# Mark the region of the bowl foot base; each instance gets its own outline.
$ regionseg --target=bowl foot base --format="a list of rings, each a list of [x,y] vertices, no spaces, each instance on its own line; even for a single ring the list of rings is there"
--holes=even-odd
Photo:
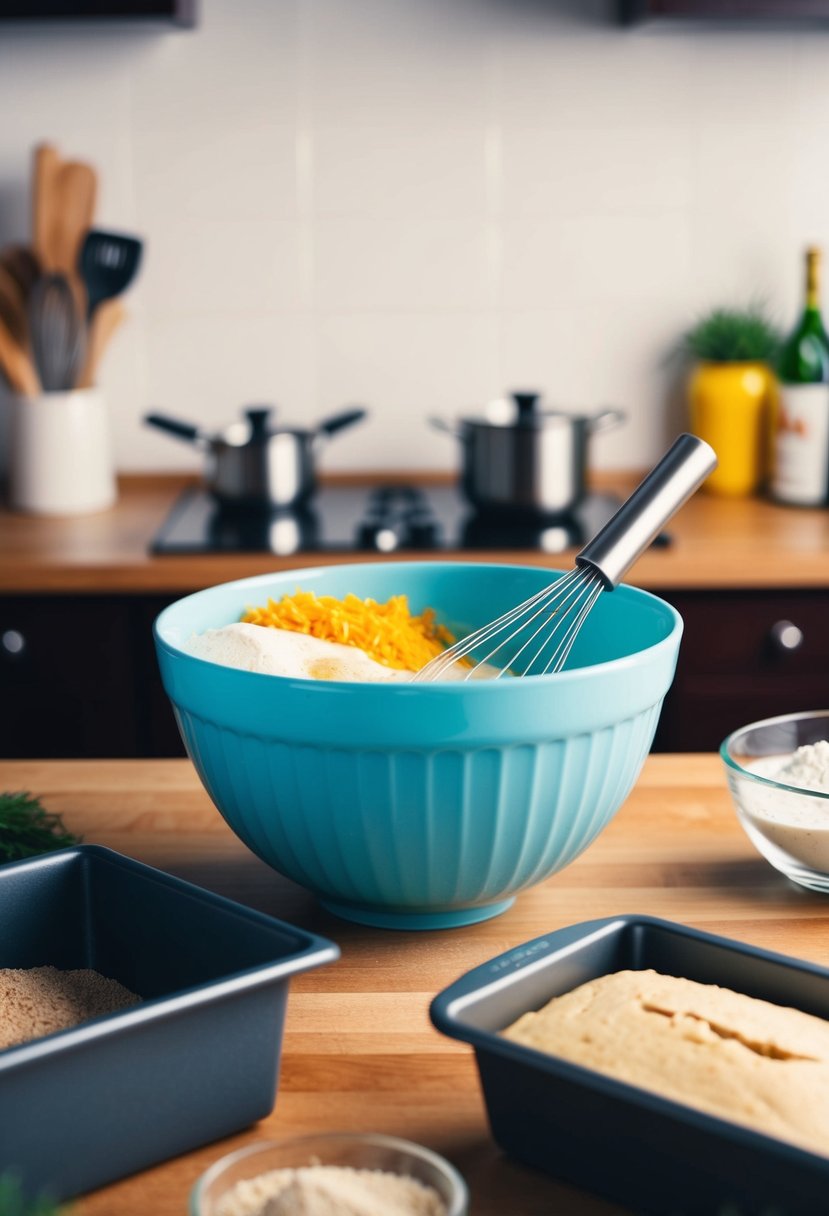
[[[462,909],[451,909],[424,913],[375,909],[369,906],[339,902],[327,899],[319,900],[323,907],[335,915],[347,920],[375,927],[403,930],[433,930],[466,926],[498,916],[514,904],[514,897],[484,905]]]

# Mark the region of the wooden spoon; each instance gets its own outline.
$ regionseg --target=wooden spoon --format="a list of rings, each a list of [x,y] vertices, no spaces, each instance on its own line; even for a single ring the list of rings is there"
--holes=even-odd
[[[89,325],[86,358],[82,371],[77,383],[78,388],[88,388],[94,385],[102,357],[115,331],[123,322],[127,314],[125,307],[118,298],[111,298],[101,302],[95,310]]]
[[[0,318],[0,367],[12,390],[25,396],[34,397],[40,392],[40,383],[31,361],[24,350],[14,338],[2,318]]]
[[[56,184],[61,162],[57,148],[44,142],[35,148],[33,157],[32,208],[32,241],[36,254],[45,269],[55,269],[52,260],[52,233],[56,225],[57,209]]]
[[[6,268],[4,264],[0,261],[0,315],[11,335],[15,341],[24,351],[28,350],[29,340],[25,298],[18,284]]]
[[[24,245],[8,245],[0,249],[0,264],[14,280],[19,288],[25,303],[35,281],[41,276],[42,270],[40,263],[32,248]]]
[[[60,166],[55,186],[57,199],[56,225],[52,238],[53,257],[56,263],[55,268],[68,276],[76,275],[80,248],[86,233],[93,225],[97,188],[97,176],[91,165],[78,161],[69,161]]]

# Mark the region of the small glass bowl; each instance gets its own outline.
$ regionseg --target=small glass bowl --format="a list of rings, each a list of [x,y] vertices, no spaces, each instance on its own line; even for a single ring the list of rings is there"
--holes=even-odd
[[[773,776],[799,747],[829,740],[829,709],[784,715],[743,726],[726,738],[719,749],[725,765],[728,783],[741,825],[756,848],[770,864],[797,884],[822,892],[829,892],[829,794],[786,784]]]
[[[189,1216],[216,1216],[218,1202],[238,1183],[275,1169],[320,1165],[379,1170],[414,1178],[435,1190],[443,1200],[449,1216],[468,1216],[468,1191],[461,1175],[443,1158],[427,1148],[403,1139],[377,1134],[330,1133],[292,1138],[276,1142],[256,1142],[217,1160],[198,1180],[191,1194]]]

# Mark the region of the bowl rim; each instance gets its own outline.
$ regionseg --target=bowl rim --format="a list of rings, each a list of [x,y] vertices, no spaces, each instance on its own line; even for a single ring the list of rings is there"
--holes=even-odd
[[[811,719],[827,719],[828,731],[829,735],[829,709],[817,710],[796,711],[748,723],[731,732],[722,742],[719,748],[719,754],[725,766],[740,775],[773,789],[781,790],[802,796],[824,799],[829,799],[829,792],[792,785],[752,771],[739,764],[730,754],[729,748],[738,737],[751,730],[785,723]]]
[[[424,1145],[407,1139],[377,1132],[334,1132],[324,1131],[274,1139],[258,1140],[225,1154],[217,1159],[199,1176],[191,1189],[189,1211],[190,1216],[203,1216],[201,1209],[203,1192],[226,1167],[248,1157],[254,1157],[271,1149],[295,1146],[300,1149],[305,1144],[318,1144],[322,1141],[332,1144],[353,1142],[357,1144],[370,1144],[413,1156],[430,1165],[446,1179],[451,1189],[450,1203],[445,1216],[466,1216],[469,1200],[469,1192],[463,1176],[445,1157]]]
[[[264,585],[274,578],[285,576],[298,577],[322,574],[347,566],[361,571],[378,567],[387,568],[390,563],[376,561],[308,566],[275,571],[212,585],[178,598],[159,612],[153,622],[153,635],[156,646],[178,659],[210,669],[219,667],[237,677],[259,681],[279,681],[284,688],[294,684],[302,688],[317,687],[321,682],[311,678],[274,676],[219,664],[192,654],[162,634],[166,617],[188,600],[216,590],[235,587]],[[597,663],[558,672],[519,678],[532,680],[534,686],[577,679],[595,678],[608,670],[621,671],[639,665],[643,654],[654,656],[675,646],[681,638],[684,627],[682,616],[672,604],[653,593],[631,584],[621,583],[611,591],[622,590],[656,603],[663,609],[671,624],[669,631],[657,641],[631,654]],[[496,679],[481,679],[473,681],[439,682],[414,685],[408,681],[381,681],[365,682],[326,680],[325,685],[340,689],[387,689],[391,695],[409,694],[414,686],[431,696],[492,695],[494,690],[510,687],[513,682]],[[470,562],[450,559],[394,562],[395,567],[407,570],[419,570],[459,568],[519,571],[563,576],[570,572],[556,568],[505,562]]]

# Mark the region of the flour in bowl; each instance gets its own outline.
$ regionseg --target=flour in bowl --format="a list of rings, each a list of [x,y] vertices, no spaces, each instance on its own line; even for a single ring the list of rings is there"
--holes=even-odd
[[[753,825],[766,841],[778,848],[791,861],[821,874],[829,874],[829,749],[829,742],[822,740],[814,744],[804,745],[788,756],[763,757],[744,764],[746,771],[797,788],[797,792],[754,783],[742,783],[740,790],[740,805],[749,825]]]
[[[311,1165],[306,1167],[276,1169],[237,1183],[216,1203],[216,1216],[447,1216],[446,1205],[435,1189],[411,1177],[385,1171],[333,1166]]]
[[[244,622],[237,622],[192,636],[186,646],[187,651],[196,657],[222,665],[253,672],[291,678],[351,682],[410,682],[414,672],[390,667],[376,661],[359,648],[296,632]],[[461,681],[469,675],[469,669],[453,663],[439,678],[443,681]],[[477,679],[495,678],[499,673],[497,668],[482,663],[471,675]]]
[[[367,682],[390,680],[407,681],[411,679],[410,672],[390,668],[375,661],[358,648],[299,633],[243,622],[237,622],[193,636],[187,646],[189,653],[215,663],[248,671],[291,678]]]
[[[800,746],[774,775],[775,779],[800,788],[817,790],[829,794],[829,741],[821,740],[816,743]]]

